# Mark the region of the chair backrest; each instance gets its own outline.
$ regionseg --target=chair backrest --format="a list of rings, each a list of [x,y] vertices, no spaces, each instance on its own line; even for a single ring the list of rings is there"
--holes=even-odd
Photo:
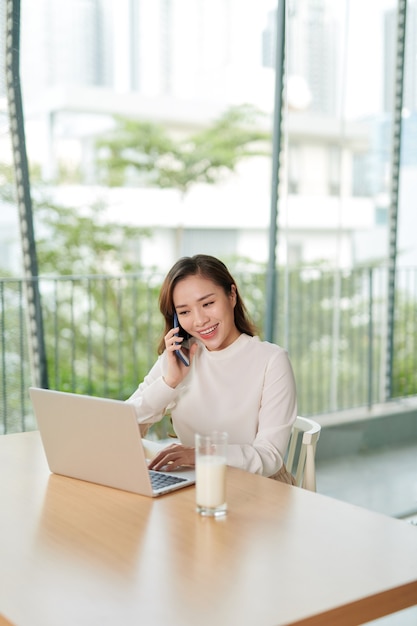
[[[311,419],[302,417],[297,417],[293,427],[288,449],[286,464],[287,468],[295,477],[296,485],[312,491],[316,491],[316,476],[315,459],[316,447],[321,431],[321,425]]]

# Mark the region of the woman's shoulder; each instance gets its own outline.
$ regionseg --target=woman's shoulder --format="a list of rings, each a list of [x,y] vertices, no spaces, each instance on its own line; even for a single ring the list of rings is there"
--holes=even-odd
[[[203,359],[209,362],[214,362],[228,360],[234,360],[239,359],[242,363],[253,359],[269,361],[282,355],[286,355],[286,350],[276,344],[261,340],[259,336],[252,336],[245,334],[241,334],[230,346],[218,351],[208,351],[201,343],[198,352],[198,359]]]
[[[264,340],[262,340],[259,336],[255,336],[251,337],[248,336],[248,343],[252,348],[260,353],[269,354],[276,354],[287,353],[286,349],[277,344]]]

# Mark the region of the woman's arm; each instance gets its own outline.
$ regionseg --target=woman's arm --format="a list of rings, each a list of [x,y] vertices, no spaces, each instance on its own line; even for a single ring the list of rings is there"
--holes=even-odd
[[[178,391],[167,385],[164,379],[164,355],[161,355],[156,362],[137,389],[126,401],[134,405],[139,424],[152,424],[159,421],[165,414],[167,408],[176,398]]]
[[[148,374],[138,388],[127,401],[135,405],[139,424],[148,423],[152,424],[162,419],[168,406],[177,397],[181,384],[188,374],[198,346],[194,343],[187,349],[190,363],[190,367],[185,366],[178,358],[175,353],[178,338],[176,334],[178,327],[169,331],[165,337],[166,350],[160,356]]]
[[[269,476],[274,475],[282,466],[293,424],[297,415],[296,385],[291,364],[286,351],[280,350],[270,359],[265,369],[258,418],[258,426],[255,438],[251,445],[247,444],[239,445],[231,443],[228,447],[228,464],[251,472]]]

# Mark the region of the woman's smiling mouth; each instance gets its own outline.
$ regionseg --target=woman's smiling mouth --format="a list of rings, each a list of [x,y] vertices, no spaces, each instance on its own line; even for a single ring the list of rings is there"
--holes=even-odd
[[[199,331],[199,334],[201,337],[206,339],[211,337],[215,332],[217,329],[219,325],[220,324],[216,324],[205,330],[201,331]]]

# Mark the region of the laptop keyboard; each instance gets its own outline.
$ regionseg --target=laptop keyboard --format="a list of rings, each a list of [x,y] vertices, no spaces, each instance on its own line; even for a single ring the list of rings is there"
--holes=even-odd
[[[168,474],[168,475],[162,472],[159,472],[152,470],[149,471],[152,487],[155,490],[166,487],[186,481],[186,479],[182,477],[179,477]]]

